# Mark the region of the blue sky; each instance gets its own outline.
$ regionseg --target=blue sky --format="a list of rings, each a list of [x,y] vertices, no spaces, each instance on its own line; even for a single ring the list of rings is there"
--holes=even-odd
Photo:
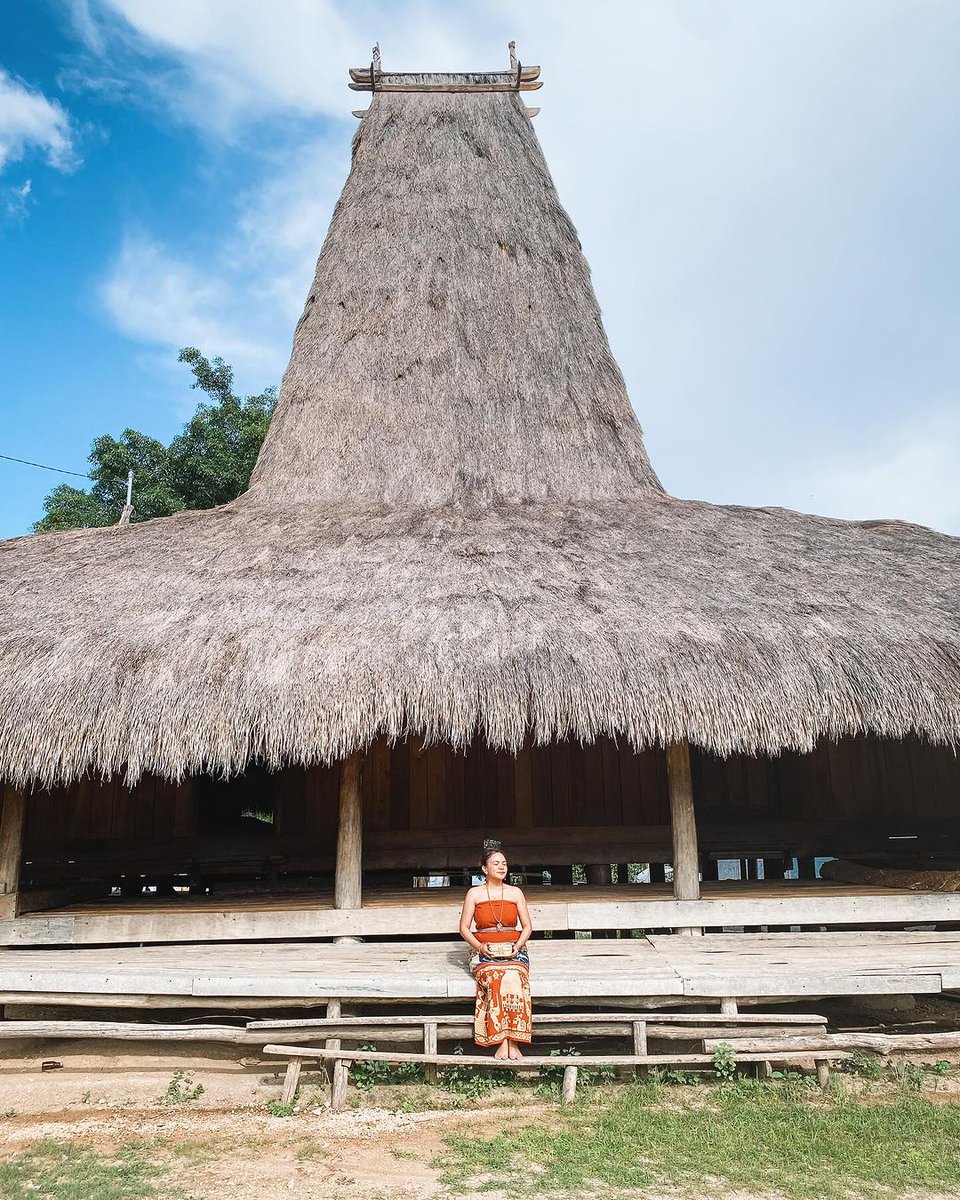
[[[960,72],[960,5],[954,0],[675,0],[476,0],[354,0],[0,0],[0,343],[6,367],[0,392],[0,452],[82,471],[92,437],[129,426],[169,439],[197,402],[175,352],[188,343],[233,362],[244,391],[278,382],[333,204],[345,177],[358,97],[346,87],[346,67],[365,63],[379,38],[386,67],[468,69],[502,65],[512,36],[523,60],[543,65],[537,133],[588,254],[605,319],[658,470],[671,492],[722,502],[775,504],[846,517],[899,516],[960,534]],[[0,537],[28,532],[57,476],[0,460]]]

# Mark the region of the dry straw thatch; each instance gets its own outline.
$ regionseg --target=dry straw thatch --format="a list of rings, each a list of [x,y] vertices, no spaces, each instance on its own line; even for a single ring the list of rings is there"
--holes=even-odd
[[[525,740],[613,733],[639,746],[682,738],[723,753],[811,747],[817,738],[866,731],[956,742],[960,720],[960,540],[901,523],[847,523],[778,510],[718,506],[668,497],[653,472],[604,330],[576,233],[560,204],[520,96],[503,93],[377,93],[356,137],[353,169],[338,203],[295,340],[277,412],[247,494],[227,506],[125,527],[34,536],[0,543],[0,774],[16,783],[64,781],[84,773],[236,771],[253,757],[274,765],[336,758],[377,736],[417,732],[462,745],[478,732],[496,746],[517,747]]]

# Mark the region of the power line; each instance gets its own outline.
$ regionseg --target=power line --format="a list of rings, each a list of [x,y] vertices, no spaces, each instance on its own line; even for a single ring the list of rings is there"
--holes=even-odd
[[[67,475],[89,479],[95,478],[94,477],[84,473],[75,472],[44,464],[7,455],[0,453],[0,458],[9,461]]]

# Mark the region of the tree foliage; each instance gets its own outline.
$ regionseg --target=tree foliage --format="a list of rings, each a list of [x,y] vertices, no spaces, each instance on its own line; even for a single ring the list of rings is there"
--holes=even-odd
[[[203,509],[228,502],[246,488],[276,402],[275,388],[241,398],[233,392],[233,369],[220,358],[208,360],[195,347],[182,348],[177,360],[189,365],[194,376],[193,386],[205,393],[210,402],[200,402],[194,415],[169,445],[129,428],[117,438],[104,434],[93,441],[89,458],[92,486],[85,490],[64,484],[56,487],[44,498],[44,517],[33,526],[37,532],[109,525],[118,522],[125,502],[128,471],[134,471],[133,521],[141,521],[187,509]]]

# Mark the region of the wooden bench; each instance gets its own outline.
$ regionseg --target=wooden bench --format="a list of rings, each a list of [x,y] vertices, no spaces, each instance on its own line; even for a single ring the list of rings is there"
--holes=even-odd
[[[372,1061],[397,1064],[415,1063],[435,1068],[445,1066],[525,1070],[563,1067],[562,1103],[571,1103],[575,1097],[578,1068],[607,1067],[636,1068],[689,1066],[706,1067],[715,1063],[713,1054],[683,1054],[577,1055],[575,1062],[559,1056],[528,1056],[521,1060],[499,1060],[489,1056],[428,1053],[412,1053],[313,1048],[301,1046],[267,1044],[263,1049],[264,1054],[288,1058],[288,1067],[281,1104],[292,1104],[303,1062],[332,1062],[334,1066],[331,1093],[331,1109],[338,1112],[345,1102],[350,1063],[354,1061]],[[814,1056],[811,1052],[746,1053],[736,1054],[736,1064],[801,1064],[814,1059],[818,1081],[824,1089],[829,1084],[829,1062],[850,1059],[853,1054],[840,1050]]]
[[[826,1036],[827,1019],[819,1015],[697,1012],[668,1013],[646,1011],[629,1013],[537,1013],[537,1032],[564,1036],[623,1037],[630,1039],[633,1054],[629,1059],[617,1055],[615,1063],[625,1066],[663,1065],[678,1062],[682,1055],[648,1055],[648,1041],[702,1042],[707,1038],[725,1039],[745,1034],[770,1039],[790,1034],[809,1037]],[[305,1040],[326,1037],[323,1053],[312,1047],[308,1055],[290,1053],[280,1103],[293,1103],[303,1061],[328,1061],[334,1064],[332,1083],[338,1098],[345,1083],[344,1068],[338,1070],[336,1063],[381,1051],[350,1052],[341,1050],[341,1040],[364,1041],[420,1042],[423,1049],[411,1058],[390,1056],[381,1061],[395,1062],[412,1061],[423,1063],[427,1083],[436,1083],[438,1066],[453,1064],[490,1064],[492,1058],[460,1055],[437,1055],[440,1040],[458,1040],[472,1036],[473,1020],[471,1015],[448,1014],[423,1016],[363,1017],[330,1016],[318,1019],[251,1021],[246,1027],[249,1032]],[[520,1065],[546,1062],[555,1067],[557,1058],[537,1059],[526,1058]],[[709,1054],[685,1058],[698,1064],[713,1061]],[[266,1046],[264,1053],[279,1052],[276,1047]],[[586,1059],[578,1056],[578,1063],[586,1066]]]

